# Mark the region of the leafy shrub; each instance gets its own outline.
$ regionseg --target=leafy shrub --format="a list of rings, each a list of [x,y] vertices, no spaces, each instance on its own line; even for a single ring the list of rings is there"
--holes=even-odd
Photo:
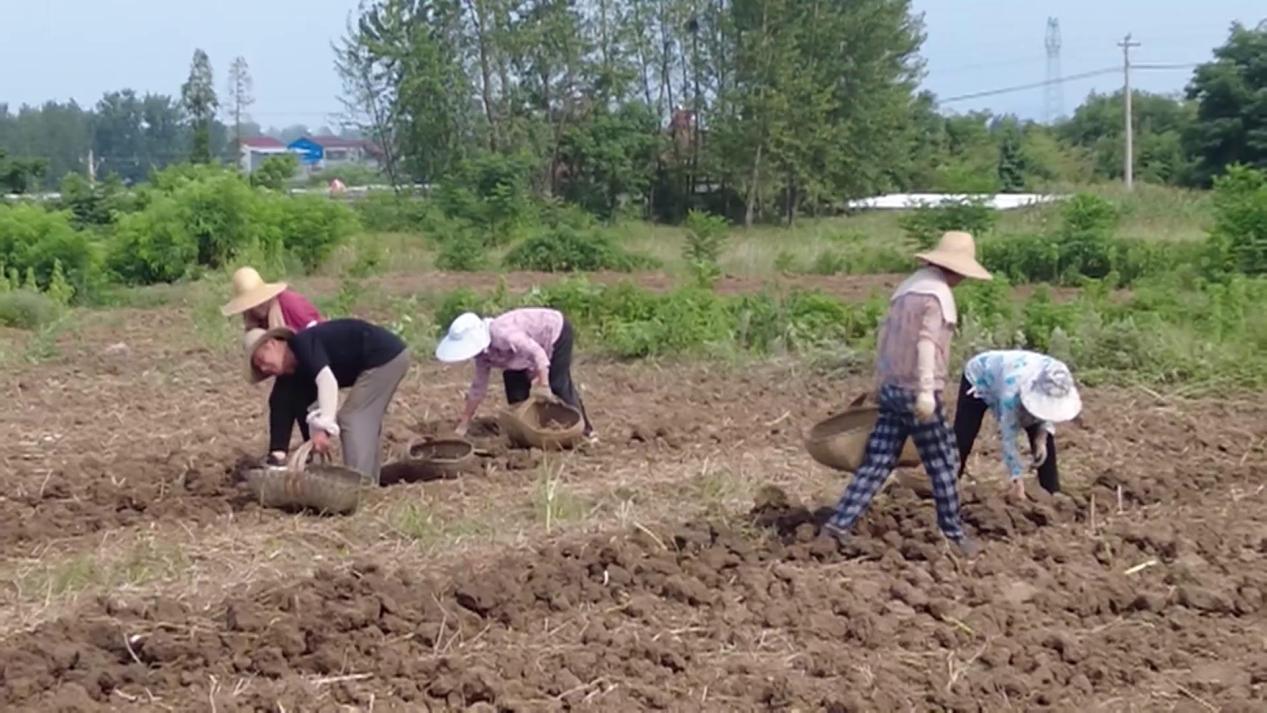
[[[183,214],[175,198],[170,196],[159,196],[142,212],[120,217],[106,260],[107,267],[120,281],[130,284],[149,284],[175,281],[185,276],[198,263],[198,248],[196,240],[188,228]]]
[[[818,253],[809,267],[809,272],[812,274],[829,276],[848,272],[848,259],[844,253],[828,249]]]
[[[203,167],[172,167],[157,174],[154,186],[146,192],[146,207],[138,213],[121,216],[108,250],[107,265],[120,280],[134,285],[178,280],[201,268],[219,269],[247,254],[262,265],[279,266],[284,254],[294,258],[304,270],[313,271],[356,229],[355,215],[345,204],[315,195],[289,197],[252,188],[238,175],[227,171]]]
[[[655,261],[646,256],[632,254],[620,248],[609,234],[598,230],[579,230],[566,225],[549,230],[545,230],[515,246],[505,257],[505,264],[512,269],[551,272],[590,271],[608,270],[626,272],[655,266]]]
[[[268,188],[280,192],[285,186],[287,182],[294,178],[298,169],[298,161],[295,155],[288,153],[269,156],[249,177],[250,186]]]
[[[427,226],[432,212],[427,202],[419,198],[407,196],[398,196],[392,192],[369,192],[364,198],[354,203],[361,224],[366,230],[386,232],[416,232]]]
[[[921,206],[900,218],[898,222],[917,249],[927,249],[933,246],[944,232],[955,230],[966,231],[979,238],[991,231],[997,220],[996,212],[982,201],[974,199],[965,199],[938,206]]]
[[[435,260],[435,267],[441,270],[460,272],[472,272],[480,270],[487,266],[487,255],[482,242],[468,231],[460,231],[440,241],[440,247]]]
[[[1210,235],[1211,254],[1216,268],[1222,271],[1235,271],[1255,275],[1267,273],[1267,171],[1237,165],[1230,167],[1225,175],[1216,179],[1214,187],[1215,223]]]
[[[59,205],[63,209],[71,212],[73,226],[80,229],[113,225],[119,214],[135,209],[134,201],[129,198],[119,177],[113,174],[100,183],[90,184],[88,180],[78,174],[72,173],[66,176],[61,183]]]
[[[71,213],[62,211],[48,211],[40,206],[22,203],[9,206],[0,205],[0,264],[24,274],[30,273],[34,283],[32,287],[41,290],[48,289],[57,264],[62,265],[63,276],[76,293],[84,295],[98,268],[98,263],[94,249],[86,234],[75,230],[71,224]]]
[[[7,327],[30,330],[39,328],[54,321],[59,313],[59,307],[52,299],[40,293],[25,289],[19,289],[0,293],[0,324]]]
[[[510,156],[498,154],[486,154],[462,163],[454,173],[440,184],[435,192],[435,202],[449,217],[465,221],[482,230],[490,244],[502,244],[511,240],[536,221],[535,206],[530,196],[528,180],[533,168],[532,160],[524,156]]]
[[[684,257],[690,266],[698,284],[709,287],[721,274],[719,261],[729,228],[725,218],[698,211],[692,210],[687,215],[684,226],[686,231],[684,250]]]
[[[338,246],[344,242],[357,228],[355,216],[349,208],[341,203],[318,195],[304,195],[288,198],[275,198],[283,205],[281,229],[286,250],[299,259],[305,270],[311,272],[323,263]]]

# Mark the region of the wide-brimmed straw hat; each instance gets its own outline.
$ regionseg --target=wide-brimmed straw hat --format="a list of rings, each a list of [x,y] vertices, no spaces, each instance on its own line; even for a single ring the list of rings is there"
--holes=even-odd
[[[991,274],[976,261],[975,244],[971,234],[961,231],[944,232],[934,250],[915,254],[917,259],[969,278],[981,280],[992,280]]]
[[[266,283],[255,269],[248,267],[242,267],[235,272],[232,279],[234,298],[220,308],[225,317],[242,313],[274,298],[289,287],[286,282]]]
[[[468,360],[482,353],[491,344],[490,324],[491,320],[487,320],[474,313],[467,312],[456,318],[451,325],[445,337],[438,345],[435,352],[437,359],[444,362],[459,362]]]
[[[253,363],[254,355],[268,340],[278,338],[288,340],[294,336],[294,331],[286,327],[278,327],[266,330],[259,328],[250,329],[244,334],[243,342],[245,351],[248,382],[254,385],[271,377],[259,371]]]
[[[1056,359],[1045,359],[1023,377],[1020,393],[1021,402],[1026,411],[1038,419],[1055,423],[1071,421],[1081,413],[1082,403],[1073,376],[1066,365]]]

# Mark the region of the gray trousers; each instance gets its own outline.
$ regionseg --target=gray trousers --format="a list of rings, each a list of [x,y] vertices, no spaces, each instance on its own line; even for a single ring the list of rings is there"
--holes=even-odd
[[[337,413],[344,464],[362,473],[378,484],[381,465],[381,443],[383,419],[391,400],[410,365],[409,351],[405,350],[396,357],[381,366],[363,372],[352,387],[344,403]]]

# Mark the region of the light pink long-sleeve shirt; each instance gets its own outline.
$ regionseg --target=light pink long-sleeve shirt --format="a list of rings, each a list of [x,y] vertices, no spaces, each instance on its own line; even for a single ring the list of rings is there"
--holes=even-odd
[[[475,375],[468,394],[468,403],[478,404],[486,394],[492,368],[515,371],[524,370],[535,374],[548,374],[550,363],[550,355],[563,329],[564,318],[561,312],[552,309],[536,308],[522,308],[507,312],[490,322],[490,343],[486,350],[475,358]]]

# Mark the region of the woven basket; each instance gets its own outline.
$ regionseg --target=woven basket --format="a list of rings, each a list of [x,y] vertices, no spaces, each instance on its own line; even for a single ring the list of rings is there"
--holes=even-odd
[[[327,462],[308,465],[307,460],[312,448],[311,442],[306,442],[292,454],[284,471],[257,470],[248,475],[248,483],[264,507],[287,509],[308,509],[331,514],[348,514],[354,512],[359,504],[362,489],[372,483],[356,470]]]
[[[420,439],[409,444],[401,461],[410,463],[411,468],[421,480],[452,478],[473,468],[478,463],[473,444],[462,438],[445,438],[443,439]]]
[[[865,453],[867,442],[878,418],[879,410],[877,406],[863,404],[867,395],[864,394],[851,403],[845,411],[819,422],[811,428],[805,442],[806,448],[814,460],[829,467],[846,472],[854,472],[861,466]],[[908,438],[904,444],[897,465],[908,467],[920,464],[920,459],[913,442]]]
[[[533,447],[545,450],[560,450],[572,447],[582,438],[584,430],[584,420],[580,411],[553,398],[541,396],[534,396],[502,412],[500,422],[512,445],[520,447]]]

